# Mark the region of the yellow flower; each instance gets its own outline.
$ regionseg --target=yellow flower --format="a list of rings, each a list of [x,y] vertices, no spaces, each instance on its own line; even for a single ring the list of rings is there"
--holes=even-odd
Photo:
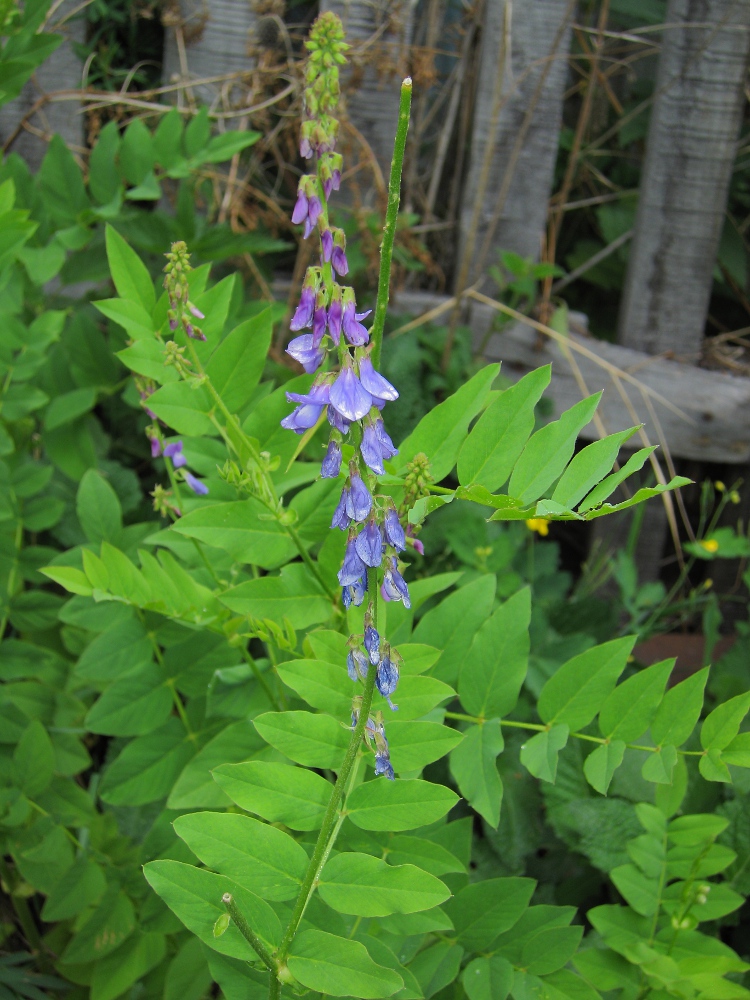
[[[532,518],[525,521],[526,526],[530,531],[538,533],[540,536],[544,537],[548,535],[549,531],[549,520],[545,518]]]
[[[725,484],[721,481],[716,481],[714,484],[715,488],[719,493],[723,492],[727,489],[726,488]]]
[[[719,547],[719,542],[715,539],[705,539],[700,541],[699,540],[699,545],[706,551],[710,553],[715,553]]]

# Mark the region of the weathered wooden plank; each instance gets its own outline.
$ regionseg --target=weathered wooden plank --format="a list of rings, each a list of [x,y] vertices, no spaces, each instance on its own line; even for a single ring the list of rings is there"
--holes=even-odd
[[[193,89],[194,99],[213,108],[235,107],[244,99],[241,77],[234,81],[211,79],[235,73],[250,73],[255,65],[249,53],[251,34],[257,20],[252,4],[246,0],[180,0],[179,9],[180,19],[165,18],[164,82],[207,80]]]
[[[55,134],[59,134],[72,149],[82,152],[84,145],[84,129],[80,102],[75,100],[43,101],[44,96],[59,91],[75,91],[81,88],[82,62],[74,52],[73,43],[82,43],[85,39],[85,20],[79,16],[57,26],[69,14],[81,5],[76,0],[66,0],[57,10],[48,30],[63,35],[65,39],[55,51],[35,72],[23,89],[19,97],[0,108],[0,135],[4,143],[14,133],[20,121],[28,116],[28,122],[33,131],[24,130],[19,133],[10,150],[21,155],[33,172],[37,170],[46,152],[48,141]],[[39,108],[30,114],[38,102]]]
[[[348,118],[370,146],[387,181],[397,122],[401,79],[408,75],[409,46],[412,38],[414,3],[410,0],[321,0],[320,11],[330,11],[339,15],[344,26],[348,42],[355,47],[350,56],[351,70],[343,82]],[[360,44],[370,39],[374,41],[364,49]]]
[[[706,461],[738,464],[750,461],[750,379],[697,367],[692,364],[648,355],[643,352],[571,333],[570,341],[594,353],[605,362],[620,368],[685,413],[685,419],[651,396],[651,402],[665,440],[674,456]],[[515,381],[532,369],[551,362],[553,366],[553,379],[548,393],[559,413],[581,399],[581,390],[569,363],[555,342],[528,326],[518,323],[506,327],[502,334],[492,334],[484,352],[487,361],[503,361],[503,374]],[[605,390],[599,411],[609,433],[634,425],[633,417],[607,372],[594,361],[574,353],[581,374],[590,392]],[[433,294],[401,292],[394,303],[394,310],[417,316],[450,300]],[[659,444],[659,432],[638,389],[624,381],[623,386],[652,444]],[[478,303],[472,308],[471,321],[475,343],[478,347],[492,319],[493,309]],[[583,437],[597,438],[596,429],[591,425],[582,432]]]
[[[485,9],[481,58],[468,171],[460,212],[460,260],[467,254],[467,284],[495,259],[495,247],[538,258],[544,229],[557,149],[571,30],[566,24],[571,5],[567,0],[537,0],[509,5],[509,0],[489,0]],[[484,169],[485,151],[493,131],[493,118],[496,123],[495,142],[488,175]],[[499,113],[495,104],[498,93],[498,73],[505,73],[501,83]],[[482,252],[486,240],[489,252]]]
[[[620,343],[652,354],[670,350],[683,355],[698,351],[703,338],[714,267],[744,103],[743,87],[750,51],[750,0],[669,0],[655,92],[640,188],[638,212],[619,321]]]

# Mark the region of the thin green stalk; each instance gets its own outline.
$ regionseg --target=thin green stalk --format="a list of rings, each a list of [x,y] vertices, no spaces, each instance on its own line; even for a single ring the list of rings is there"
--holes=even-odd
[[[372,360],[374,367],[379,368],[385,320],[389,297],[392,256],[399,210],[401,179],[409,122],[412,92],[412,79],[407,77],[402,83],[397,128],[391,165],[385,225],[381,247],[378,289],[373,324],[371,330]]]
[[[277,978],[275,974],[271,972],[270,979],[269,1000],[279,1000],[281,992],[281,983]]]
[[[338,808],[360,748],[372,701],[377,669],[370,663],[365,684],[358,719],[353,731],[347,751],[329,801],[315,847],[304,878],[288,925],[277,954],[279,963],[284,965],[289,950],[315,886],[322,864],[333,846],[332,835],[338,820]],[[374,625],[377,629],[377,571],[368,568],[368,590],[374,597]]]
[[[249,925],[233,897],[230,893],[224,893],[222,901],[234,923],[249,943],[258,956],[272,973],[272,979],[275,978],[276,964],[268,951]]]
[[[243,658],[250,667],[256,679],[263,688],[271,704],[275,711],[282,711],[279,703],[267,680],[259,668],[255,660],[245,647],[242,651]]]

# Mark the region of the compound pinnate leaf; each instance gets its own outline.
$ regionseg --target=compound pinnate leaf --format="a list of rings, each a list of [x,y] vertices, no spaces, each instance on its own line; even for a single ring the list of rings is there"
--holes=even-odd
[[[519,919],[527,908],[536,885],[533,879],[512,877],[486,880],[468,885],[443,907],[454,925],[459,943],[473,950],[484,950],[500,934],[510,929]]]
[[[261,377],[272,333],[272,311],[268,309],[236,326],[218,346],[211,356],[206,367],[206,371],[214,387],[232,413],[241,410],[251,397]]]
[[[421,619],[412,637],[416,643],[428,642],[444,651],[432,670],[433,676],[451,684],[456,682],[461,664],[477,631],[490,614],[494,601],[497,579],[494,574],[485,574],[450,595],[436,607],[429,610]]]
[[[311,771],[283,764],[254,761],[245,763],[222,765],[213,771],[214,778],[226,794],[241,808],[259,815],[270,822],[281,822],[296,830],[306,831],[318,829],[334,787],[323,778]]]
[[[376,779],[357,786],[347,799],[346,806],[348,817],[356,826],[366,830],[395,832],[413,829],[430,824],[442,819],[458,800],[458,795],[444,786],[419,779],[387,781]]]
[[[265,945],[272,949],[279,943],[281,936],[281,925],[275,913],[264,900],[224,876],[175,861],[164,860],[147,863],[143,870],[148,882],[186,927],[205,944],[223,954],[249,961],[256,960],[256,954],[233,922],[219,938],[214,936],[213,929],[217,919],[227,912],[221,898],[226,893],[231,894],[256,934]]]
[[[277,828],[243,815],[211,812],[199,812],[178,817],[173,824],[176,832],[202,863],[228,877],[267,900],[280,901],[295,898],[308,862],[306,851],[287,834]]]
[[[637,431],[637,426],[612,434],[588,445],[576,454],[564,472],[556,486],[551,499],[567,508],[572,508],[583,499],[590,490],[610,471],[622,444]]]
[[[163,724],[170,714],[173,704],[172,695],[156,664],[147,664],[137,671],[113,683],[95,703],[86,715],[85,725],[91,732],[111,736],[141,736],[153,731]]]
[[[450,895],[450,890],[434,876],[410,864],[394,866],[370,855],[358,853],[342,853],[328,861],[318,881],[320,897],[331,907],[340,912],[367,917],[387,916],[393,913],[408,913],[430,909],[443,903]]]
[[[611,693],[626,664],[636,640],[636,636],[627,636],[591,648],[569,660],[556,671],[543,687],[538,700],[537,710],[544,723],[564,723],[573,731],[583,728],[593,719]]]
[[[106,226],[106,250],[113,281],[120,297],[139,304],[150,314],[155,304],[155,290],[148,271],[138,255],[111,225]]]
[[[315,929],[301,931],[295,938],[288,959],[289,970],[300,983],[310,989],[333,996],[353,996],[368,1000],[391,996],[403,987],[403,980],[397,973],[374,962],[363,944]]]
[[[254,719],[255,728],[266,741],[292,760],[307,767],[325,768],[337,770],[341,764],[350,740],[350,732],[331,716],[302,711],[266,713]],[[389,737],[392,746],[392,736],[389,728]]]

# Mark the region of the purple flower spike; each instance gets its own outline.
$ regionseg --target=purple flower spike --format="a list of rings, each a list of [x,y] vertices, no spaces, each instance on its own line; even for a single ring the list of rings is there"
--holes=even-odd
[[[341,530],[347,530],[352,520],[346,511],[349,494],[349,492],[345,487],[342,492],[341,497],[334,513],[331,524],[331,528],[337,527]]]
[[[375,473],[379,475],[384,474],[384,469],[381,449],[379,440],[373,424],[368,421],[364,427],[360,450],[363,458],[368,467]]]
[[[311,334],[305,334],[293,339],[286,348],[286,352],[301,364],[304,370],[309,374],[315,372],[319,367],[323,360],[325,355],[323,351],[313,345],[313,338]]]
[[[308,215],[308,199],[303,187],[305,180],[303,177],[298,187],[297,198],[292,215],[291,220],[293,224],[300,224],[305,221]]]
[[[346,512],[351,519],[357,522],[362,522],[366,520],[370,513],[372,506],[372,498],[368,490],[360,476],[355,474],[351,476],[351,482],[346,503]]]
[[[355,308],[355,303],[353,298],[349,298],[344,304],[343,308],[342,323],[344,334],[351,345],[356,346],[363,346],[368,342],[369,336],[369,331],[359,322],[370,314],[371,310],[368,310],[363,313],[356,313]]]
[[[339,476],[342,459],[341,447],[336,440],[332,439],[329,442],[326,454],[322,462],[321,473],[322,478],[336,478]]]
[[[406,546],[406,542],[404,530],[399,520],[397,511],[394,507],[390,507],[385,511],[384,524],[384,530],[386,541],[398,551],[403,551]]]
[[[333,385],[330,394],[330,402],[342,417],[349,421],[361,420],[368,413],[372,403],[372,396],[363,387],[351,367],[347,364],[340,373]]]
[[[352,681],[356,681],[358,678],[364,681],[366,679],[368,671],[368,661],[364,654],[358,649],[352,649],[347,656],[347,670],[349,676]]]
[[[350,536],[347,545],[342,566],[338,573],[338,579],[342,587],[347,587],[356,583],[366,571],[366,566],[362,561],[356,550],[354,539]]]
[[[316,296],[315,291],[312,287],[305,285],[302,289],[299,304],[291,321],[290,328],[294,332],[310,327],[312,322]]]
[[[327,409],[327,415],[329,423],[333,428],[339,431],[343,435],[347,435],[350,426],[349,422],[343,419],[339,413],[333,407],[329,405]]]
[[[332,250],[332,254],[330,258],[333,268],[339,276],[344,276],[347,274],[349,269],[345,251],[343,247],[335,246]]]
[[[380,449],[383,459],[389,459],[398,454],[398,449],[395,448],[392,441],[385,428],[382,418],[378,415],[373,422],[380,446]]]
[[[188,471],[184,471],[183,476],[185,481],[191,490],[198,495],[205,495],[209,493],[209,487],[203,482]]]
[[[183,467],[188,463],[182,452],[182,440],[165,445],[163,452],[164,456],[170,458],[172,461],[174,468],[179,468]]]
[[[372,396],[389,401],[395,401],[399,396],[398,391],[379,373],[375,370],[369,357],[365,357],[360,360],[359,369],[359,375],[361,383]]]
[[[377,665],[380,660],[380,636],[376,629],[370,625],[366,625],[364,632],[364,646],[368,653],[370,661],[373,665]]]
[[[333,236],[330,230],[327,229],[322,232],[321,238],[322,256],[323,263],[331,262],[333,249]]]
[[[382,561],[383,545],[382,536],[379,527],[372,516],[357,537],[355,544],[357,553],[366,565],[371,568],[379,567]]]

